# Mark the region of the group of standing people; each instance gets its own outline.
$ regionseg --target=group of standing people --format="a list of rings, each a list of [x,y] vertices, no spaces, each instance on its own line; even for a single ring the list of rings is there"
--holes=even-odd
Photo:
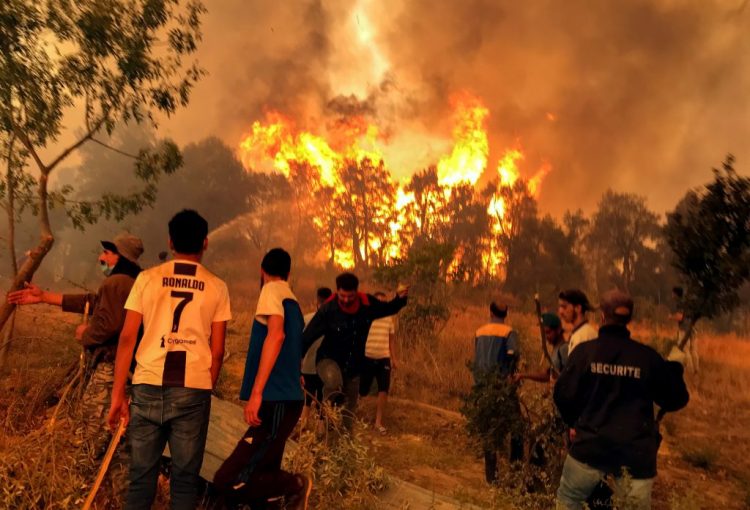
[[[549,366],[540,372],[519,373],[520,345],[517,332],[506,323],[508,304],[492,302],[490,306],[490,322],[478,329],[475,335],[475,380],[489,370],[497,370],[513,384],[525,379],[551,384],[557,413],[567,427],[565,441],[567,452],[557,493],[557,508],[562,509],[581,509],[603,479],[610,475],[629,502],[637,508],[650,508],[651,492],[656,470],[656,458],[661,439],[658,420],[654,412],[655,404],[664,412],[677,411],[686,405],[689,397],[683,378],[683,368],[680,363],[666,360],[652,348],[632,339],[627,327],[633,317],[634,303],[628,295],[616,289],[603,294],[599,307],[601,326],[598,330],[588,321],[588,313],[593,309],[586,295],[581,290],[573,289],[559,293],[558,314],[546,313],[539,317],[546,341],[551,347]],[[497,482],[497,460],[495,452],[487,451],[484,456],[487,483]],[[523,458],[523,437],[510,437],[510,462]],[[571,333],[566,341],[562,321],[568,324]]]
[[[149,509],[154,502],[162,453],[168,444],[171,457],[170,488],[172,509],[196,508],[200,473],[209,425],[211,393],[215,388],[223,361],[227,322],[232,318],[227,285],[200,263],[208,246],[208,223],[194,210],[182,210],[168,223],[169,245],[174,258],[143,271],[137,262],[144,250],[141,240],[127,233],[103,243],[99,264],[106,277],[96,294],[66,295],[44,291],[31,284],[7,297],[14,304],[46,303],[60,305],[66,311],[90,313],[91,319],[76,330],[76,337],[82,344],[92,373],[84,398],[84,426],[89,427],[88,437],[101,445],[106,443],[105,416],[111,430],[126,426],[129,445],[129,486],[125,504],[126,509]],[[305,389],[320,401],[327,398],[343,409],[345,427],[351,428],[358,399],[376,378],[380,395],[376,426],[383,433],[382,410],[390,380],[393,326],[389,319],[407,303],[408,288],[403,288],[388,302],[383,294],[374,296],[360,292],[357,276],[347,272],[336,277],[336,292],[319,289],[317,311],[306,318],[288,282],[292,257],[280,247],[268,251],[261,261],[261,289],[254,315],[240,393],[247,429],[233,451],[216,472],[213,482],[225,507],[265,508],[269,501],[283,501],[285,509],[306,509],[312,482],[304,476],[280,469],[287,439],[296,426],[305,405]],[[128,378],[132,375],[128,397]]]
[[[83,400],[87,435],[98,449],[107,441],[102,425],[105,412],[111,429],[127,425],[130,460],[129,488],[125,508],[132,509],[150,508],[155,498],[161,455],[168,443],[172,459],[170,489],[173,508],[194,508],[210,416],[211,396],[222,366],[227,323],[231,318],[228,286],[200,263],[208,244],[208,224],[196,211],[182,210],[169,221],[168,230],[173,259],[143,271],[137,262],[145,249],[139,238],[126,233],[103,243],[98,265],[106,277],[96,294],[71,295],[44,291],[32,284],[7,296],[13,304],[48,303],[67,311],[90,314],[91,319],[75,331],[84,349],[91,376]],[[342,272],[336,279],[336,289],[318,288],[316,311],[305,316],[288,282],[292,263],[289,253],[278,247],[265,254],[261,263],[261,290],[253,320],[240,394],[248,427],[235,448],[216,473],[213,481],[228,508],[245,504],[261,508],[270,500],[283,498],[287,509],[306,509],[312,482],[302,475],[282,471],[281,462],[287,440],[304,411],[315,400],[327,400],[342,408],[345,428],[351,429],[359,397],[367,395],[374,380],[379,388],[375,428],[385,434],[382,418],[394,362],[392,319],[407,303],[408,287],[400,288],[392,299],[360,292],[356,275]],[[632,339],[627,327],[633,316],[633,299],[620,291],[610,291],[600,299],[601,326],[597,331],[587,319],[592,307],[583,291],[572,289],[559,293],[558,314],[545,313],[540,318],[546,340],[551,347],[550,367],[536,373],[519,373],[520,343],[518,334],[507,322],[508,304],[491,302],[490,321],[476,332],[474,369],[477,379],[485,371],[498,370],[514,382],[526,379],[553,384],[556,410],[569,429],[568,448],[557,495],[559,508],[579,509],[603,477],[611,475],[621,482],[624,469],[629,473],[627,494],[645,509],[649,506],[660,438],[652,406],[675,412],[689,401],[681,364],[664,360],[655,350]],[[485,451],[486,481],[497,481],[497,456]],[[523,437],[511,437],[511,462],[523,459]],[[562,322],[569,324],[570,336],[566,339]]]

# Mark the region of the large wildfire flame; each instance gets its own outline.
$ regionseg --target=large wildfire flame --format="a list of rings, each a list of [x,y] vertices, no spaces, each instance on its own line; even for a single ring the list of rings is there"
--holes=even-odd
[[[294,164],[304,164],[314,173],[310,178],[313,189],[327,189],[350,196],[342,179],[342,173],[350,162],[360,163],[368,159],[374,167],[383,163],[383,141],[379,139],[377,126],[370,124],[364,117],[354,116],[322,127],[317,134],[297,129],[294,121],[278,112],[269,111],[264,121],[256,121],[239,146],[239,155],[246,167],[258,170],[272,168],[290,179],[294,178]],[[490,150],[486,126],[489,111],[477,97],[463,92],[453,97],[451,103],[454,111],[453,150],[437,162],[437,178],[445,200],[450,200],[451,193],[459,186],[472,186],[478,191],[479,181],[488,169]],[[384,261],[393,260],[403,256],[407,248],[399,234],[410,221],[420,227],[421,218],[409,217],[409,206],[415,202],[414,192],[406,191],[408,180],[393,186],[394,195],[390,202],[393,212],[384,235],[369,234],[360,240],[360,245],[337,250],[331,254],[336,265],[345,268],[352,268],[367,251],[380,253]],[[495,180],[503,187],[513,187],[521,177],[518,165],[525,158],[520,148],[511,148],[504,151],[496,165],[496,174],[488,176],[487,182]],[[491,223],[491,231],[496,234],[512,227],[506,213],[507,205],[502,195],[497,192],[491,199],[487,210]],[[490,274],[499,275],[505,256],[496,242],[491,242],[483,248],[482,259]],[[524,182],[530,195],[537,197],[542,181],[551,168],[546,164]],[[314,224],[323,230],[329,220],[311,211]],[[459,266],[463,253],[459,248],[452,266]]]

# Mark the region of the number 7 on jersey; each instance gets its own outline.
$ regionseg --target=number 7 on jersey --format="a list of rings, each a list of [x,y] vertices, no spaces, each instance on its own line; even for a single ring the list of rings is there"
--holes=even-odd
[[[173,321],[172,325],[171,332],[174,333],[178,332],[179,328],[180,321],[182,313],[187,304],[193,300],[193,292],[175,291],[170,292],[171,297],[180,299],[180,301],[175,308],[173,314]]]

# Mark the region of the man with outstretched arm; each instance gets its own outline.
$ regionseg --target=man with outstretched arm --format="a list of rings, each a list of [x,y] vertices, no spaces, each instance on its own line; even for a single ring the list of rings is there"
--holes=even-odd
[[[343,422],[346,428],[351,430],[360,389],[360,376],[365,358],[365,350],[368,332],[373,321],[380,318],[394,315],[407,304],[408,287],[400,287],[392,301],[383,302],[370,295],[358,291],[359,281],[354,273],[345,272],[336,277],[336,293],[317,312],[305,329],[303,336],[303,355],[319,337],[324,337],[317,352],[317,370],[324,384],[324,393],[326,398],[335,394],[339,396],[335,403],[342,403],[344,408]]]
[[[169,221],[169,243],[174,259],[145,271],[138,276],[126,303],[127,314],[117,350],[114,387],[108,421],[113,430],[122,419],[127,426],[131,451],[130,482],[125,509],[150,509],[156,494],[160,460],[166,444],[169,444],[172,463],[170,478],[171,508],[191,510],[196,506],[199,472],[202,464],[208,428],[212,390],[216,384],[223,360],[226,325],[231,318],[229,297],[226,284],[199,263],[207,246],[208,224],[196,211],[182,210]],[[143,337],[135,353],[136,365],[132,383],[132,399],[129,406],[126,396],[126,380],[134,353],[138,331],[142,323],[144,328]]]
[[[683,367],[678,363],[665,360],[653,349],[632,339],[627,328],[633,313],[633,301],[627,294],[615,289],[604,294],[601,303],[602,325],[597,340],[581,344],[571,353],[567,364],[555,386],[554,400],[566,424],[575,429],[575,435],[564,465],[557,496],[557,509],[581,510],[586,499],[603,477],[611,475],[635,508],[644,509],[650,508],[652,486],[656,472],[657,453],[661,440],[653,406],[657,405],[665,412],[677,411],[687,404],[689,397],[683,378]],[[627,471],[629,477],[623,477],[623,470]]]
[[[281,248],[274,248],[265,255],[261,264],[261,290],[250,336],[250,341],[240,395],[240,400],[247,400],[244,410],[244,417],[249,427],[232,452],[215,474],[214,483],[222,494],[226,505],[231,508],[244,505],[265,508],[269,499],[284,498],[284,508],[291,510],[306,510],[312,482],[303,476],[281,470],[282,459],[287,439],[296,426],[304,404],[303,393],[300,380],[301,342],[304,323],[300,307],[288,283],[291,261],[289,254]]]
[[[122,233],[110,241],[101,241],[102,250],[98,258],[98,265],[105,278],[96,293],[76,294],[62,294],[43,290],[32,284],[27,284],[25,289],[9,293],[8,298],[9,303],[21,305],[42,303],[60,306],[64,312],[88,313],[91,318],[76,328],[75,337],[83,345],[87,372],[91,373],[82,398],[83,424],[84,435],[96,454],[103,454],[109,435],[105,425],[105,417],[109,409],[114,377],[114,362],[119,337],[125,321],[126,314],[124,306],[136,278],[141,271],[138,261],[144,250],[141,239],[131,234]]]

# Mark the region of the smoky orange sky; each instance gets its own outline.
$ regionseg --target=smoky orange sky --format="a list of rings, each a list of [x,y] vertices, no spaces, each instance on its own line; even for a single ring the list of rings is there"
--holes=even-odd
[[[540,191],[541,210],[556,214],[580,207],[590,212],[607,188],[647,195],[650,206],[660,212],[670,209],[688,188],[706,182],[728,151],[737,155],[740,172],[750,167],[750,11],[745,1],[630,0],[622,2],[528,0],[523,2],[480,0],[442,1],[366,0],[350,1],[209,0],[199,61],[209,74],[197,86],[189,106],[161,124],[160,133],[182,144],[217,135],[233,148],[269,107],[294,117],[301,127],[313,130],[323,120],[351,112],[364,113],[390,137],[385,161],[398,178],[436,162],[449,148],[451,125],[449,96],[464,89],[481,97],[489,109],[490,166],[507,147],[520,145],[527,156],[520,170],[528,176],[544,161],[553,166]]]

